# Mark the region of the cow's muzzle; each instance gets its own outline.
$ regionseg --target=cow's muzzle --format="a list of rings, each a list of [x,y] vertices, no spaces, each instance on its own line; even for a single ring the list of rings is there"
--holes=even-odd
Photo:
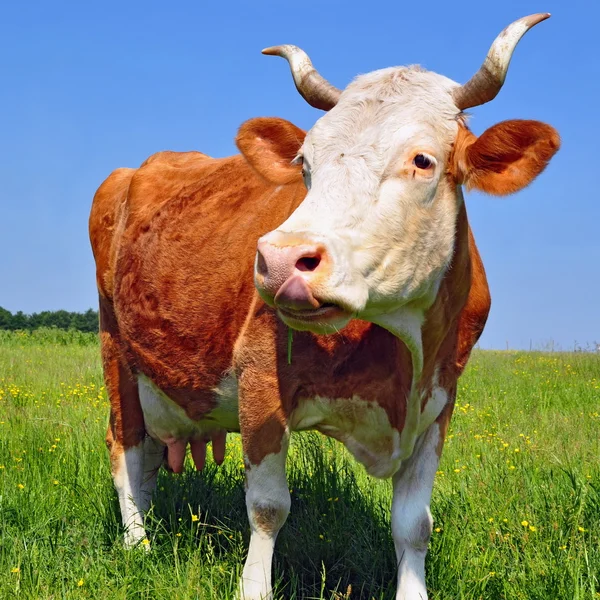
[[[323,323],[339,317],[346,313],[343,309],[321,297],[316,290],[325,288],[332,269],[332,257],[323,243],[313,241],[308,237],[302,235],[275,231],[263,236],[258,243],[255,273],[255,283],[261,297],[270,305],[278,309],[281,317],[293,328],[298,324]]]

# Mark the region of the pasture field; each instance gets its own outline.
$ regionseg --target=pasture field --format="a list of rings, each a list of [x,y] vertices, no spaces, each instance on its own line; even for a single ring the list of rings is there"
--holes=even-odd
[[[182,476],[161,473],[154,507],[147,521],[152,552],[123,550],[118,506],[112,486],[104,437],[109,413],[95,335],[36,332],[32,335],[0,333],[0,598],[65,599],[231,599],[245,554],[249,530],[244,506],[243,469],[239,436],[228,436],[226,463],[219,469],[210,461],[202,474],[193,471],[190,462]],[[600,598],[600,356],[592,354],[476,351],[459,385],[458,402],[435,484],[432,505],[435,524],[426,566],[431,600],[484,599],[589,600]],[[389,525],[390,483],[368,477],[339,444],[313,433],[296,435],[289,455],[289,484],[292,491],[292,512],[277,542],[275,563],[277,598],[393,599],[395,560]]]

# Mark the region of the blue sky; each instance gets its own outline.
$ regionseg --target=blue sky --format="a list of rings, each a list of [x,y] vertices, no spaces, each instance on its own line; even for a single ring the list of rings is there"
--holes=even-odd
[[[93,265],[87,234],[87,219],[93,194],[104,178],[117,166],[138,166],[149,154],[161,150],[200,150],[216,157],[233,154],[235,132],[244,119],[264,115],[282,116],[308,129],[321,114],[304,103],[294,88],[284,60],[260,55],[262,47],[283,43],[297,44],[307,51],[322,74],[342,88],[357,74],[389,66],[416,63],[464,83],[481,63],[494,37],[512,20],[533,12],[552,12],[552,18],[531,30],[517,47],[504,88],[492,103],[472,110],[471,128],[479,134],[498,121],[513,118],[540,119],[558,128],[563,146],[545,173],[527,190],[506,199],[469,194],[467,204],[471,222],[488,273],[493,299],[492,313],[482,340],[482,347],[538,347],[552,340],[563,347],[600,339],[600,202],[596,164],[599,127],[600,48],[598,30],[600,3],[577,0],[506,0],[502,2],[338,2],[203,2],[182,0],[178,2],[4,2],[0,11],[1,134],[0,139],[0,307],[28,312],[50,309],[84,310],[97,304]]]

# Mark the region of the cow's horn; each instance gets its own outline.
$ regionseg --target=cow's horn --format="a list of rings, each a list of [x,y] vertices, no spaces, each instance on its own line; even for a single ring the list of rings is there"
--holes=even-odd
[[[267,48],[261,51],[266,55],[281,56],[288,61],[296,87],[304,99],[313,107],[327,111],[335,106],[339,98],[341,91],[326,80],[317,72],[307,54],[297,46],[287,44]]]
[[[550,17],[550,13],[537,13],[517,20],[504,29],[492,44],[484,62],[478,72],[465,84],[455,89],[453,93],[453,98],[457,106],[461,110],[481,105],[493,99],[499,92],[504,82],[514,49],[525,33],[531,28],[542,21]]]

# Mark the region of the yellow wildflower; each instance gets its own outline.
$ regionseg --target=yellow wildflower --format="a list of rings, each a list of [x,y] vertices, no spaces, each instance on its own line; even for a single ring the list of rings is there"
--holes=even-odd
[[[141,543],[144,545],[149,545],[150,542],[149,541],[146,537]]]
[[[16,486],[21,490],[23,490],[25,486],[22,484],[20,483]]]
[[[14,567],[11,569],[11,573],[18,573],[20,572],[20,568],[18,567]]]
[[[522,526],[524,527],[528,527],[529,523],[527,520],[523,520],[521,523]]]
[[[80,587],[82,587],[84,585],[84,581],[85,580],[81,579],[77,582],[77,586]]]
[[[196,515],[192,514],[191,517],[192,522],[197,522],[199,519],[198,515]]]

